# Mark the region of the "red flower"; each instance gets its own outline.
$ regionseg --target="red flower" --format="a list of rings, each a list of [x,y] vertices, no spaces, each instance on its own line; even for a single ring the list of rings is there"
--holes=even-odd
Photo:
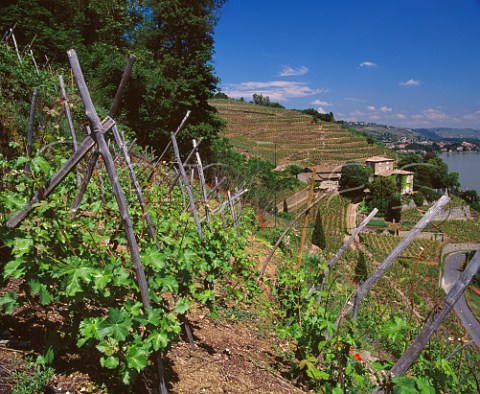
[[[355,359],[359,362],[363,361],[362,360],[361,356],[357,353],[354,354]]]

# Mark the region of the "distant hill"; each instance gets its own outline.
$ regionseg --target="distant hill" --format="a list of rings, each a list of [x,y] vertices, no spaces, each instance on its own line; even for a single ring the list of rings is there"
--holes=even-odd
[[[269,107],[247,103],[236,100],[222,100],[216,99],[209,101],[211,105],[217,108],[220,117],[226,120],[227,126],[224,135],[230,138],[234,147],[246,155],[260,157],[282,166],[291,163],[296,163],[303,166],[316,165],[320,163],[340,163],[352,160],[362,161],[369,157],[384,154],[385,148],[376,144],[369,144],[365,136],[340,123],[332,122],[313,122],[313,117],[299,111]]]
[[[435,140],[439,140],[443,138],[431,129],[415,129],[415,131],[419,133],[423,136],[427,138]]]
[[[480,139],[480,130],[465,128],[421,128],[415,129],[384,125],[374,123],[360,122],[349,122],[348,125],[354,129],[364,133],[369,136],[379,141],[386,142],[393,142],[401,140],[403,138],[411,139],[412,138],[426,138],[434,140],[451,139],[458,139],[471,138]]]
[[[393,142],[398,141],[404,138],[410,139],[422,137],[421,133],[414,129],[404,128],[373,123],[359,122],[349,122],[348,125],[354,129],[358,131],[362,132],[378,141],[387,142]]]
[[[414,130],[423,134],[426,133],[432,133],[438,136],[439,139],[454,138],[473,138],[480,139],[480,130],[477,130],[469,128],[463,128],[465,129],[459,128],[460,129],[454,128],[431,128],[429,129],[418,129]]]

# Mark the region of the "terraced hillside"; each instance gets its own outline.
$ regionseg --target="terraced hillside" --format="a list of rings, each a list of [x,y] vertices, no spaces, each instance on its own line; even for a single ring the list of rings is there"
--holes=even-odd
[[[227,124],[225,135],[230,138],[235,148],[248,155],[254,155],[275,162],[279,165],[290,163],[295,163],[306,166],[326,162],[334,163],[355,160],[361,161],[371,156],[385,154],[382,147],[368,144],[365,137],[347,129],[340,124],[323,122],[313,123],[312,117],[298,111],[274,108],[247,103],[234,100],[213,100],[209,103],[218,109],[220,117],[226,120]]]

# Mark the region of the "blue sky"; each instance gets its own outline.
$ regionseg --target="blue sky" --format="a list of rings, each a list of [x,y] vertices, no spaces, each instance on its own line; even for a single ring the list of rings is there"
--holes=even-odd
[[[470,127],[480,129],[480,0],[299,0],[295,1],[229,0],[220,11],[220,19],[215,31],[215,54],[213,61],[222,91],[232,97],[250,100],[253,93],[263,94],[287,107],[300,109],[312,107],[324,112],[334,112],[336,119],[366,121],[408,127]]]

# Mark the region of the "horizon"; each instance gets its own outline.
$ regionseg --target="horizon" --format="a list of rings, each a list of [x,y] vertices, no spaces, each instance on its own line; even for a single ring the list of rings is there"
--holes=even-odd
[[[221,8],[215,34],[215,54],[212,61],[220,81],[219,89],[230,97],[251,100],[254,93],[266,96],[290,109],[314,108],[322,112],[333,112],[337,120],[368,122],[408,128],[432,128],[439,127],[480,129],[480,56],[478,41],[480,34],[480,0],[467,0],[463,2],[425,0],[421,2],[409,0],[387,4],[378,0],[369,0],[365,2],[345,1],[301,2],[292,7],[292,3],[281,0],[272,5],[250,0],[230,1]]]

